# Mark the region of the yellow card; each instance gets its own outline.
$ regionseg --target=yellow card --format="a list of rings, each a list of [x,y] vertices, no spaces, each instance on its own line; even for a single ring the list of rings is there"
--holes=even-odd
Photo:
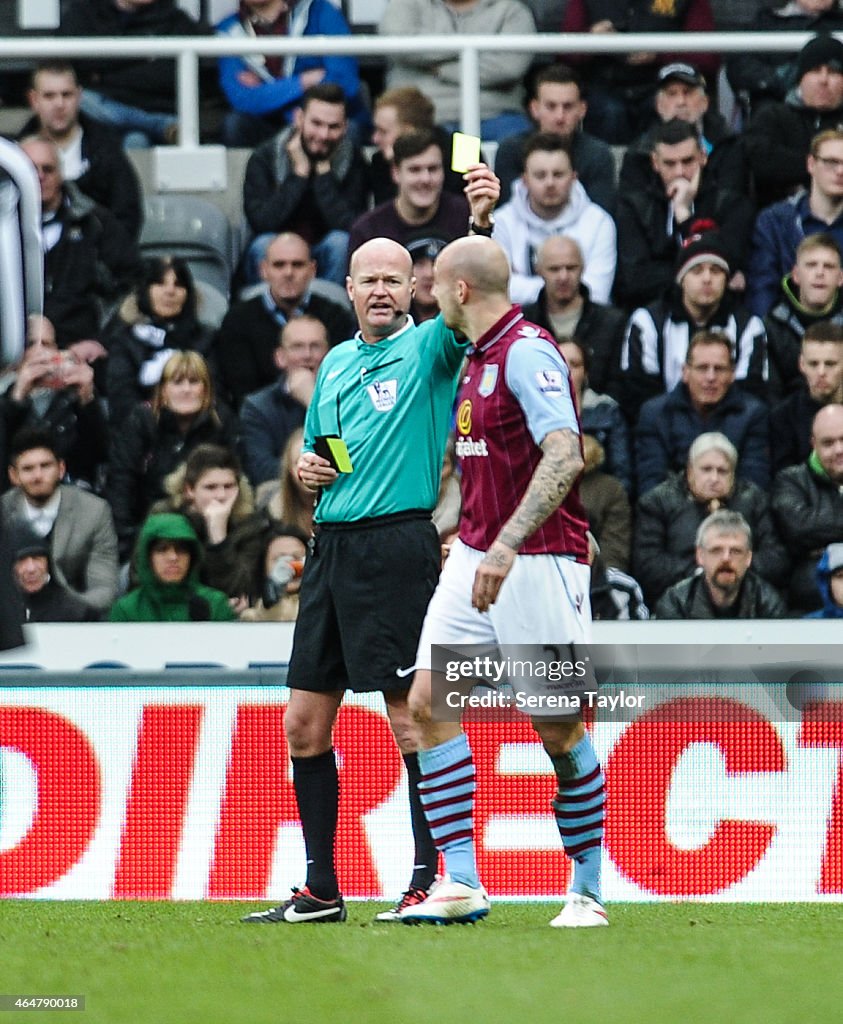
[[[353,468],[348,450],[346,444],[342,439],[336,438],[328,438],[327,442],[336,468],[339,473],[349,473],[353,472]]]
[[[471,166],[481,162],[481,138],[459,132],[454,132],[453,137],[452,160],[452,170],[458,173],[464,173]]]

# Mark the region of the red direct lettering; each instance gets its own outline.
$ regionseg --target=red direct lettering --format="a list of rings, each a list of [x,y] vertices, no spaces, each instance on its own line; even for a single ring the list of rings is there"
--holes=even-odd
[[[843,893],[843,762],[838,758],[838,771],[833,793],[832,806],[829,820],[817,893]],[[803,711],[803,720],[798,740],[802,746],[843,749],[843,703],[808,702]]]
[[[280,824],[298,824],[297,804],[289,773],[289,761],[283,726],[283,707],[279,704],[266,705],[242,705],[238,709],[213,859],[208,882],[208,897],[215,899],[244,898],[266,898],[277,833]]]
[[[208,890],[210,898],[266,898],[278,829],[283,824],[298,824],[298,813],[294,790],[289,779],[288,753],[283,730],[283,709],[281,705],[241,706],[238,714]],[[338,874],[344,894],[370,898],[381,895],[381,887],[365,830],[365,816],[390,796],[400,781],[402,764],[386,718],[363,707],[348,705],[341,707],[334,731],[334,745],[340,767],[340,800],[336,850]]]
[[[171,896],[203,711],[201,706],[156,706],[144,707],[127,805],[126,817],[114,882],[114,899],[165,899]]]
[[[87,739],[80,730],[61,716],[39,708],[19,707],[0,707],[0,746],[16,750],[29,758],[37,779],[37,804],[31,828],[18,846],[0,853],[0,896],[31,893],[58,880],[75,864],[87,848],[99,818],[101,803],[101,784],[96,756]]]
[[[759,863],[776,832],[773,825],[721,819],[708,843],[700,849],[684,850],[675,846],[666,835],[666,812],[673,771],[683,752],[694,743],[715,743],[722,751],[729,773],[784,771],[785,757],[781,740],[773,726],[757,711],[739,702],[713,697],[670,701],[641,716],[627,728],[615,746],[607,766],[606,847],[622,874],[650,893],[678,896],[712,894],[735,884]],[[706,801],[704,789],[699,800]]]

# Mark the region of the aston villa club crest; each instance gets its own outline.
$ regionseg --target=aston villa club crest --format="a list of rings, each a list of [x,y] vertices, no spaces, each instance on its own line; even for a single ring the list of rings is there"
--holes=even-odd
[[[393,379],[386,381],[376,381],[367,386],[367,391],[376,411],[384,413],[392,410],[396,403],[397,397],[397,379]]]
[[[499,368],[497,364],[492,364],[484,367],[482,377],[478,388],[478,392],[481,397],[487,397],[492,394],[496,386],[498,378]]]

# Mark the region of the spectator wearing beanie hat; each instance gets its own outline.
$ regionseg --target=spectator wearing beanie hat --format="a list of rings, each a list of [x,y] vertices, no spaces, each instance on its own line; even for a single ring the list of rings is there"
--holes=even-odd
[[[734,376],[740,387],[765,399],[767,372],[765,327],[759,317],[751,315],[727,286],[731,270],[727,251],[719,231],[704,230],[690,236],[678,254],[675,266],[675,285],[666,296],[634,311],[628,322],[621,354],[621,371],[618,385],[610,389],[631,422],[636,423],[641,404],[650,398],[673,390],[681,380],[691,337],[701,329],[721,331],[731,342],[734,361]]]
[[[843,43],[830,34],[821,34],[812,38],[800,52],[797,61],[797,84],[781,102],[767,104],[758,111],[745,134],[747,159],[754,176],[759,206],[765,206],[790,194],[797,188],[808,184],[806,162],[813,137],[822,131],[843,128]]]
[[[19,596],[19,607],[21,611],[21,622],[74,622],[97,621],[101,618],[98,612],[58,582],[54,577],[52,571],[49,540],[23,528],[17,535],[13,543],[12,577]]]

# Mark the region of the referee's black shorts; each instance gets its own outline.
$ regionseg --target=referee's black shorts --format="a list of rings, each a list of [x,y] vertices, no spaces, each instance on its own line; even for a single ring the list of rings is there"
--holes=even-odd
[[[323,524],[317,528],[315,542],[306,560],[287,682],[290,688],[320,692],[341,690],[399,692],[409,689],[423,618],[438,580],[440,561],[439,537],[428,512],[408,512],[345,524]]]

